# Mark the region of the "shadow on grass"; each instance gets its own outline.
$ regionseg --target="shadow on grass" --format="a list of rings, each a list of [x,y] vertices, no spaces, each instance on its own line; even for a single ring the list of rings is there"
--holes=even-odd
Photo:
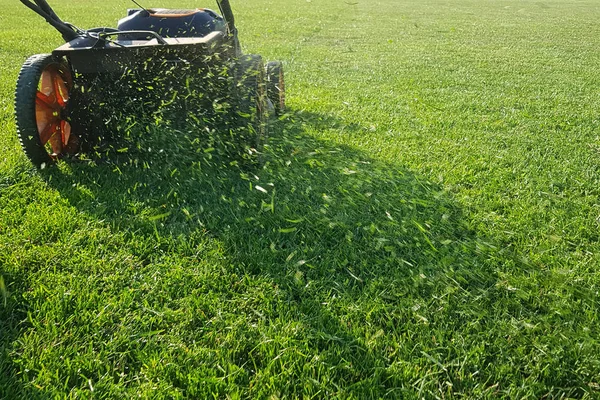
[[[462,352],[448,345],[454,331],[471,323],[490,311],[483,294],[497,283],[489,268],[496,250],[474,236],[464,223],[461,212],[442,188],[400,166],[373,160],[359,150],[315,139],[310,133],[326,129],[342,129],[342,123],[323,116],[298,112],[276,122],[260,168],[244,169],[220,160],[213,150],[196,144],[194,132],[175,131],[168,136],[146,137],[136,150],[118,153],[117,159],[95,164],[71,164],[44,172],[47,179],[75,208],[109,224],[112,230],[142,243],[131,247],[141,265],[150,265],[161,259],[193,258],[197,239],[208,236],[222,244],[228,273],[238,276],[241,287],[211,287],[209,291],[221,291],[222,302],[235,304],[234,312],[247,317],[231,345],[230,364],[239,370],[234,383],[248,396],[357,395],[387,396],[434,385],[419,381],[425,372],[453,382],[455,390],[468,381],[469,367],[462,367],[459,376],[442,360],[455,360]],[[190,340],[206,341],[208,316],[219,314],[219,305],[203,305],[187,324]],[[189,395],[201,395],[190,381],[176,375],[165,378]],[[483,299],[470,308],[456,303],[471,301],[479,296]],[[260,280],[258,292],[244,289],[252,286],[247,280]],[[360,127],[346,126],[346,130],[362,131]],[[195,291],[179,295],[203,296]],[[173,287],[185,285],[172,280]]]
[[[23,327],[23,321],[27,320],[27,313],[28,305],[22,301],[17,301],[9,295],[12,288],[20,288],[27,287],[25,280],[22,276],[11,271],[7,271],[0,268],[0,376],[2,376],[2,387],[0,387],[0,399],[5,399],[18,398],[25,394],[32,398],[36,398],[39,393],[35,388],[27,387],[19,380],[12,359],[14,355],[13,343],[19,336]]]

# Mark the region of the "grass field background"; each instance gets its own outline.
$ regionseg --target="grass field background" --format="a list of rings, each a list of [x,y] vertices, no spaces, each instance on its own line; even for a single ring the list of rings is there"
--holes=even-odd
[[[175,132],[156,129],[162,149],[146,153],[147,169],[117,162],[92,165],[77,163],[36,171],[19,148],[13,117],[13,92],[19,68],[28,55],[49,52],[61,43],[58,33],[17,1],[0,0],[0,277],[0,398],[439,398],[598,398],[600,394],[599,298],[600,144],[600,53],[598,49],[600,5],[597,1],[364,0],[250,0],[233,2],[245,51],[285,62],[289,113],[273,126],[263,168],[251,173],[193,161],[194,153]],[[125,1],[53,1],[58,15],[82,27],[113,26],[131,4]],[[175,1],[144,6],[196,7],[196,1]]]

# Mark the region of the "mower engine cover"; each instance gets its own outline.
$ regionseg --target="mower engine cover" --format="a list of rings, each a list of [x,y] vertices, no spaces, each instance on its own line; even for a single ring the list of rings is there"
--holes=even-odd
[[[209,9],[202,9],[188,10],[155,8],[153,9],[128,9],[128,16],[120,20],[117,27],[119,31],[127,31],[136,30],[153,31],[166,38],[181,37],[203,37],[214,31],[226,32],[226,24],[223,18],[215,12]],[[119,40],[142,40],[146,36],[142,35],[120,35]]]

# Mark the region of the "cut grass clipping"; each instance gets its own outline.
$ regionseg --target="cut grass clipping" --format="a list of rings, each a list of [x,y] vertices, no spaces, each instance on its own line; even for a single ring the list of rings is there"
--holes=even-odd
[[[600,397],[599,295],[600,101],[599,9],[594,1],[464,0],[349,2],[292,0],[232,0],[246,52],[285,61],[289,112],[273,123],[259,162],[249,162],[232,150],[226,99],[206,102],[193,82],[205,76],[173,80],[189,90],[164,85],[169,79],[133,84],[137,77],[124,75],[120,90],[140,90],[110,118],[112,138],[83,157],[38,172],[19,149],[13,117],[13,91],[20,65],[30,54],[47,53],[62,42],[47,24],[16,1],[0,0],[0,275],[4,278],[0,309],[0,399],[91,398],[399,398],[506,398],[591,399]],[[125,1],[55,2],[57,14],[83,27],[113,26],[130,5]],[[162,6],[194,9],[198,2],[183,0]],[[114,98],[96,99],[114,108]]]
[[[6,308],[7,292],[5,284],[4,279],[0,274],[0,293],[2,296],[4,305]]]

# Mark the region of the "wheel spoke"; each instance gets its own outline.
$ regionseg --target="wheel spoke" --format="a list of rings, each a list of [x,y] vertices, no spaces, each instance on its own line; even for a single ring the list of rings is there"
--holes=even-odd
[[[43,130],[40,131],[39,137],[42,145],[45,145],[53,134],[56,129],[56,124],[52,123],[48,123]]]
[[[51,123],[51,134],[47,141],[50,145],[52,149],[53,155],[60,155],[62,152],[63,143],[62,145],[62,136],[61,132],[60,125],[56,123]]]
[[[60,125],[63,145],[67,146],[68,145],[71,134],[71,126],[68,121],[61,120]]]
[[[61,75],[57,72],[53,75],[54,83],[54,96],[61,107],[65,107],[69,99],[69,94],[67,86]]]
[[[39,91],[38,91],[36,95],[36,105],[39,105],[44,106],[52,110],[56,109],[57,107],[55,99]]]
[[[59,67],[58,72],[59,73],[62,80],[65,84],[69,92],[72,89],[73,85],[72,77],[70,72],[69,70],[64,68],[65,67]]]
[[[35,111],[37,128],[41,138],[46,128],[53,122],[55,122],[58,118],[58,113],[44,101],[38,97],[36,100],[36,106]],[[40,93],[39,94],[44,95]]]
[[[51,69],[45,69],[42,73],[40,80],[40,85],[39,92],[47,96],[52,104],[56,102],[56,98],[54,95],[55,90],[54,81],[54,74]]]
[[[37,121],[37,127],[39,136],[43,143],[45,143],[45,141],[41,138],[45,137],[45,132],[49,127],[51,125],[51,121],[45,120],[43,120],[38,117],[36,123]]]

